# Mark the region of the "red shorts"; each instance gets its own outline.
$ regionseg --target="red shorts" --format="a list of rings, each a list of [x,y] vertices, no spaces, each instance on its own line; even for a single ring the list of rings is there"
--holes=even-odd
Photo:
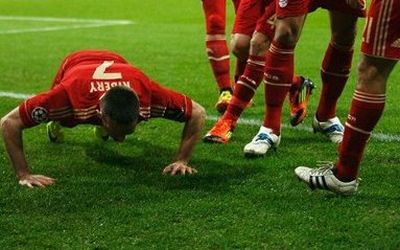
[[[275,30],[275,3],[273,0],[267,7],[266,5],[264,13],[262,16],[257,22],[256,29],[256,31],[266,35],[269,39],[271,42],[274,36]]]
[[[263,0],[241,0],[236,16],[234,24],[232,33],[235,34],[237,33],[247,35],[251,37],[256,27],[257,22],[264,12],[264,9],[267,1]]]
[[[276,14],[278,18],[295,17],[302,16],[308,13],[307,5],[308,5],[309,0],[272,0],[275,1],[276,10]]]
[[[309,0],[309,4],[308,9],[309,12],[312,12],[319,8],[323,8],[332,11],[336,11],[360,17],[365,17],[366,15],[366,11],[364,10],[359,10],[352,8],[343,0]]]
[[[307,8],[309,0],[272,0],[264,4],[264,11],[261,17],[257,21],[255,30],[269,37],[272,42],[272,38],[273,40],[275,30],[274,21],[275,17],[281,18],[301,16],[307,14],[308,10]]]
[[[333,0],[309,0],[308,7],[308,12],[312,12],[319,8],[324,8],[324,9],[346,13],[360,17],[365,17],[365,10],[357,10],[352,8],[343,1]],[[265,9],[265,11],[261,18],[257,21],[256,31],[264,34],[269,37],[270,40],[272,40],[275,32],[274,28],[274,24],[273,19],[274,21],[275,7],[275,2],[271,2]]]
[[[400,60],[400,1],[396,0],[373,0],[370,6],[367,16],[367,21],[364,30],[361,51],[365,54],[373,56],[396,60]]]

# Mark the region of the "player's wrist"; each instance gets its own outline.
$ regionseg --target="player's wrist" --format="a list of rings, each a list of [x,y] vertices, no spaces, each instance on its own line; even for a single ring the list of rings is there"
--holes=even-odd
[[[187,165],[188,164],[188,160],[186,159],[182,159],[178,158],[174,160],[176,161],[173,163],[179,163]]]
[[[26,179],[26,177],[30,175],[29,171],[19,171],[16,173],[17,177],[18,180],[22,180]]]

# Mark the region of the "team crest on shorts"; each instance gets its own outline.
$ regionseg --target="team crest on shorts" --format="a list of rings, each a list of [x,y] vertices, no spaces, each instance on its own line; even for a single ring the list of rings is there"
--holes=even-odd
[[[288,0],[279,0],[279,7],[284,8],[287,6],[288,2]]]
[[[47,121],[48,117],[48,112],[45,108],[41,107],[37,107],[32,111],[31,116],[32,118],[35,122],[40,123]]]

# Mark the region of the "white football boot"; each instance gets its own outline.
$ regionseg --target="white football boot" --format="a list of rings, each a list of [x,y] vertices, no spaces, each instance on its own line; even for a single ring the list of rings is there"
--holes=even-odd
[[[314,133],[318,133],[317,132],[321,133],[327,137],[331,140],[331,142],[338,144],[342,142],[344,130],[344,127],[340,121],[338,117],[331,118],[324,122],[321,122],[317,120],[316,116],[315,115],[313,121],[312,125]]]
[[[312,168],[300,166],[295,169],[295,173],[300,180],[308,184],[312,190],[317,189],[322,189],[331,191],[339,194],[346,195],[350,195],[354,194],[357,190],[358,186],[358,179],[348,182],[343,182],[337,179],[332,170],[334,166],[333,163],[325,163],[319,168]]]
[[[265,155],[270,148],[274,148],[275,149],[279,146],[281,137],[273,133],[271,129],[263,126],[261,126],[259,131],[255,137],[253,138],[251,142],[247,144],[244,148],[244,153],[246,157],[263,156]]]

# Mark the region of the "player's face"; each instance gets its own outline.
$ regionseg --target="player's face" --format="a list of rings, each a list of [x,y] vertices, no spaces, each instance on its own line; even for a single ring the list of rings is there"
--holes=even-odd
[[[103,119],[103,126],[104,128],[107,132],[115,141],[119,142],[123,142],[126,136],[133,133],[137,123],[135,122],[130,123],[132,124],[120,124],[115,122],[110,119],[106,119],[105,122]]]

